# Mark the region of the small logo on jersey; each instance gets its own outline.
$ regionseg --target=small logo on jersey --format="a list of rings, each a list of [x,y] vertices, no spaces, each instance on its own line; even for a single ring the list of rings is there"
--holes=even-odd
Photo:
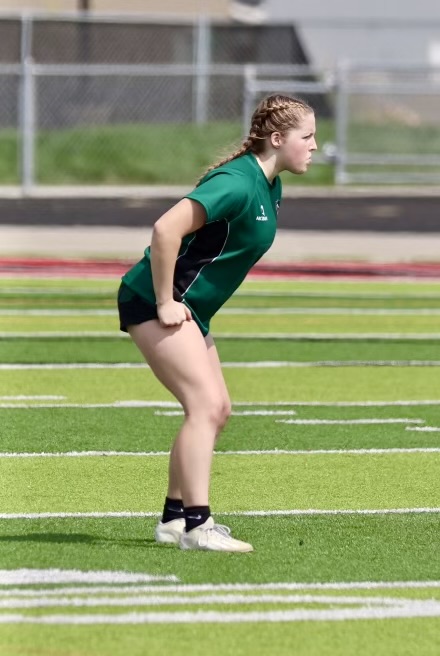
[[[264,206],[262,205],[260,205],[260,210],[261,214],[256,217],[256,221],[268,221],[268,218],[265,213]]]

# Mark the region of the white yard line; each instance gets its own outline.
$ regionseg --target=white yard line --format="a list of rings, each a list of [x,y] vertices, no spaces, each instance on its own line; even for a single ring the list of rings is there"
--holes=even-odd
[[[355,360],[301,361],[283,361],[222,362],[222,368],[299,368],[322,367],[361,367],[370,366],[405,367],[409,366],[428,367],[440,367],[440,360]],[[123,362],[113,363],[27,363],[23,364],[13,363],[0,363],[0,370],[78,370],[99,369],[103,370],[122,369],[145,369],[149,368],[147,364],[142,362],[138,363]]]
[[[422,315],[435,316],[440,314],[439,308],[418,308],[408,309],[386,308],[360,308],[338,307],[277,307],[251,308],[235,307],[233,308],[224,308],[218,312],[223,315],[328,315],[340,315],[377,316],[417,316]]]
[[[296,412],[292,410],[263,410],[235,411],[233,410],[231,414],[234,416],[285,416],[296,415]],[[169,417],[174,416],[183,416],[183,410],[160,411],[158,409],[154,414],[158,416],[165,416]]]
[[[298,594],[244,594],[228,593],[224,594],[172,595],[168,594],[103,596],[98,597],[72,596],[54,598],[53,596],[46,596],[42,594],[36,598],[10,597],[0,600],[0,609],[43,608],[55,608],[63,607],[74,608],[93,607],[162,606],[201,605],[206,606],[217,605],[268,604],[272,605],[283,604],[309,604],[356,605],[405,607],[410,600],[397,597],[374,597],[328,595]],[[416,604],[417,599],[410,602]]]
[[[60,287],[38,288],[14,287],[8,288],[0,287],[0,298],[10,296],[27,296],[32,295],[56,297],[61,300],[67,296],[98,296],[112,300],[115,300],[115,291],[112,287],[106,290],[89,288],[79,288],[65,289]],[[421,297],[390,297],[394,300],[405,302],[405,299],[414,300],[422,298],[432,300],[437,300],[437,296],[425,295],[421,295]],[[388,299],[379,295],[376,300]],[[23,302],[27,302],[29,299],[19,299]],[[4,277],[0,275],[0,281]],[[364,296],[361,298],[369,298]],[[333,296],[328,297],[333,299]]]
[[[97,403],[93,404],[73,403],[35,403],[31,404],[17,403],[10,404],[4,403],[0,403],[0,409],[28,409],[51,408],[88,408],[86,409],[95,408],[144,408],[167,407],[175,407],[167,404],[167,402],[131,401],[118,401],[113,403]]]
[[[315,621],[319,622],[375,619],[376,620],[391,619],[440,617],[440,602],[430,600],[416,601],[408,600],[408,603],[403,606],[398,603],[393,607],[379,607],[367,606],[359,608],[352,608],[319,610],[315,609],[230,612],[205,611],[157,612],[137,612],[114,614],[31,615],[11,614],[0,615],[0,623],[17,623],[58,625],[137,624],[165,624],[169,625],[182,624],[221,623],[225,624],[240,623],[257,623],[266,622],[275,623],[301,621]]]
[[[403,448],[392,448],[332,449],[298,450],[277,449],[263,450],[214,451],[214,456],[238,456],[261,455],[312,455],[384,455],[397,454],[440,453],[440,447],[425,447]],[[112,457],[160,457],[169,456],[169,451],[140,452],[132,451],[69,451],[67,452],[0,452],[0,459],[5,458],[65,458]]]
[[[0,309],[0,317],[15,317],[19,316],[48,317],[62,317],[99,316],[117,316],[117,309],[61,309],[51,309],[47,308],[31,309],[25,308],[27,309]]]
[[[218,339],[229,339],[246,340],[250,339],[269,340],[312,340],[316,341],[327,340],[353,340],[357,341],[366,339],[391,340],[440,340],[440,333],[325,333],[285,333],[281,332],[275,333],[240,333],[214,332],[213,336]],[[13,331],[0,331],[0,339],[34,339],[82,338],[86,337],[93,338],[129,338],[128,334],[120,331],[39,331],[35,332]]]
[[[376,419],[378,418],[370,418],[366,419],[362,418],[362,419],[337,420],[327,419],[282,419],[276,420],[276,423],[280,423],[300,425],[363,425],[386,424],[422,424],[426,422],[422,419],[392,418]]]
[[[306,315],[331,315],[386,316],[439,316],[440,308],[413,308],[409,309],[387,308],[360,308],[338,307],[236,307],[221,309],[218,314],[225,315]],[[46,317],[55,317],[59,316],[66,317],[95,316],[117,316],[116,306],[115,309],[97,309],[90,308],[66,309],[62,308],[56,309],[50,308],[28,309],[0,309],[0,316],[8,317],[23,316]]]
[[[321,419],[311,419],[283,420],[285,419],[276,420],[276,423],[298,424],[305,425],[314,425],[327,424],[331,425],[362,424],[398,424],[402,423],[409,424],[422,424],[426,421],[422,419],[392,418],[369,418],[367,419],[337,420]],[[287,411],[259,411],[237,412],[232,411],[232,415],[237,416],[274,416],[296,414],[295,412],[291,413]],[[171,411],[155,411],[154,415],[171,417],[176,416],[183,416],[183,410],[173,410]]]
[[[419,508],[350,509],[302,509],[280,510],[262,510],[244,511],[216,512],[215,516],[269,517],[281,516],[348,515],[391,515],[414,514],[436,514],[440,513],[440,507],[425,508]],[[93,512],[50,512],[28,513],[0,513],[0,519],[27,519],[31,520],[36,519],[50,519],[54,518],[59,519],[66,518],[89,519],[126,518],[156,518],[161,516],[161,512],[133,511],[110,511],[104,512],[97,511]]]
[[[366,299],[371,300],[388,300],[401,301],[426,299],[433,300],[440,300],[440,294],[433,294],[429,292],[422,292],[418,295],[412,294],[396,294],[388,292],[362,292],[355,294],[351,291],[316,291],[310,290],[304,291],[274,290],[270,291],[266,290],[260,290],[240,289],[233,294],[235,298],[239,297],[276,298],[312,298],[343,299],[362,300]]]
[[[234,297],[280,298],[316,298],[343,299],[394,300],[401,301],[426,299],[431,300],[440,300],[440,294],[434,294],[430,292],[421,292],[417,294],[398,294],[387,292],[362,292],[354,294],[353,291],[317,291],[309,290],[305,291],[273,290],[263,290],[241,289],[235,292]],[[14,286],[8,287],[0,286],[0,297],[4,295],[30,294],[47,295],[92,295],[113,296],[115,291],[114,285],[109,285],[107,289],[102,288],[103,279],[99,278],[100,287],[72,287],[66,288],[61,286],[37,287]],[[425,279],[422,283],[437,284],[435,280]],[[55,277],[45,278],[51,282],[58,279]],[[262,284],[255,280],[247,282]],[[357,281],[350,281],[355,287]],[[420,284],[420,278],[415,280]],[[57,278],[63,281],[65,278]],[[335,282],[323,280],[330,283]]]
[[[6,401],[7,400],[11,401],[14,400],[63,400],[67,397],[63,396],[51,395],[14,395],[16,396],[10,395],[0,396],[0,400]]]
[[[151,583],[155,581],[162,582],[177,582],[180,580],[174,575],[161,576],[144,573],[136,573],[121,571],[102,570],[100,571],[85,571],[74,569],[65,569],[51,568],[47,569],[23,568],[18,569],[6,569],[0,570],[0,585],[56,584],[77,583],[98,583],[102,584],[107,583],[114,584],[119,583],[123,584],[134,583]]]
[[[332,360],[310,361],[264,361],[242,362],[226,362],[222,363],[222,367],[227,368],[272,368],[287,367],[299,368],[322,367],[364,367],[369,366],[376,367],[387,366],[385,367],[430,366],[440,366],[440,361],[436,360],[409,360]]]
[[[139,575],[121,572],[103,572],[107,578],[101,582],[106,585],[95,585],[95,571],[80,572],[82,581],[88,584],[84,587],[78,586],[39,589],[17,588],[0,588],[0,597],[18,596],[22,597],[59,596],[70,594],[88,594],[86,595],[117,593],[164,593],[187,594],[202,592],[233,592],[290,591],[326,591],[405,590],[440,589],[440,581],[373,581],[351,582],[324,582],[306,583],[302,582],[250,583],[221,583],[215,584],[207,583],[195,584],[179,583],[177,577],[151,577],[158,580],[164,579],[177,581],[165,584],[123,585],[123,576],[131,577],[125,583],[131,582],[135,576],[149,578],[149,574]],[[42,570],[20,569],[0,571],[0,586],[15,585],[44,584],[63,584],[63,570]]]
[[[338,401],[334,402],[304,401],[252,402],[234,402],[233,407],[288,407],[292,408],[297,407],[388,407],[440,406],[440,399],[436,400],[406,400],[384,401]],[[29,404],[19,403],[8,404],[4,403],[0,403],[0,408],[13,409],[64,408],[181,408],[180,404],[170,401],[126,400],[107,403],[36,403]]]
[[[240,333],[214,332],[213,336],[217,338],[226,339],[255,339],[264,340],[268,339],[273,340],[312,340],[316,341],[327,340],[352,340],[356,341],[368,339],[387,340],[424,340],[429,339],[440,340],[440,333],[369,333],[365,332],[355,333],[315,333],[311,332],[303,333],[285,333],[281,332],[275,333]]]

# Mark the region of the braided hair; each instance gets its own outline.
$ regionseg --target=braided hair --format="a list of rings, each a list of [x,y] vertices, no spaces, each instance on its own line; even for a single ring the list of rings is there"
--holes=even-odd
[[[256,154],[261,153],[264,148],[266,139],[274,132],[284,133],[289,129],[298,127],[302,119],[306,114],[313,113],[313,109],[305,101],[295,98],[278,94],[266,97],[262,100],[257,107],[252,116],[251,123],[251,127],[248,135],[237,150],[228,156],[209,167],[199,179],[198,185],[206,174],[219,167],[249,152]]]

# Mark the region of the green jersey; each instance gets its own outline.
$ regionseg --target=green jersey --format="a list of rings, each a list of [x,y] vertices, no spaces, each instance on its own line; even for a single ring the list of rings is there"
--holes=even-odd
[[[205,336],[209,331],[209,322],[212,317],[240,285],[252,267],[270,247],[275,237],[278,211],[281,198],[281,181],[277,176],[273,183],[269,182],[253,154],[247,153],[209,172],[195,189],[185,197],[202,204],[206,212],[206,223],[199,230],[184,236],[177,258],[174,275],[174,298],[187,306]],[[140,296],[152,304],[156,302],[152,280],[150,257],[150,246],[141,260],[121,278],[125,284]]]

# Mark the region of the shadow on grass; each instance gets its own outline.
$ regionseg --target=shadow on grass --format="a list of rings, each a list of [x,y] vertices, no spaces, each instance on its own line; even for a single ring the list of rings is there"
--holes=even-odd
[[[141,548],[159,546],[163,549],[163,545],[157,545],[154,539],[150,538],[119,539],[115,538],[107,538],[90,534],[78,533],[71,534],[55,533],[32,533],[34,534],[0,536],[0,544],[5,543],[19,543],[34,542],[58,544],[77,544],[100,545],[115,545],[134,548],[143,547]]]

